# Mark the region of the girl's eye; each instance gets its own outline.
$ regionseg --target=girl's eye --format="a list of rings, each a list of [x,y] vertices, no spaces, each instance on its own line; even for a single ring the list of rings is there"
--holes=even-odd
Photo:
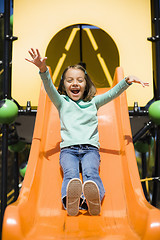
[[[78,80],[80,83],[83,82],[83,79],[78,79]]]
[[[77,78],[76,81],[79,81],[77,82],[81,83],[85,80],[82,78]],[[75,80],[73,79],[67,79],[65,80],[69,83],[71,83]]]
[[[67,82],[71,83],[72,81],[72,79],[67,79]]]

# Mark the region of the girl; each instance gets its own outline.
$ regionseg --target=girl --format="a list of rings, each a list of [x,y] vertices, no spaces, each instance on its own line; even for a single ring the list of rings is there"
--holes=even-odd
[[[96,88],[83,67],[79,65],[70,66],[63,72],[59,86],[57,91],[53,84],[47,67],[45,62],[47,58],[42,58],[37,48],[36,52],[32,47],[29,51],[32,60],[26,59],[28,61],[36,65],[40,71],[40,75],[44,85],[45,89],[51,100],[58,110],[60,118],[61,128],[61,141],[60,146],[61,150],[60,155],[60,162],[63,172],[63,180],[61,193],[62,195],[62,202],[64,207],[67,211],[68,215],[74,216],[78,214],[79,209],[88,209],[90,215],[99,215],[101,210],[101,203],[105,194],[105,190],[99,174],[100,157],[99,152],[98,120],[97,116],[97,112],[100,107],[117,97],[133,83],[139,83],[144,87],[150,85],[139,80],[137,77],[131,76],[126,77],[113,88],[107,92],[101,95],[95,96]],[[83,186],[79,176],[80,167],[82,171]]]

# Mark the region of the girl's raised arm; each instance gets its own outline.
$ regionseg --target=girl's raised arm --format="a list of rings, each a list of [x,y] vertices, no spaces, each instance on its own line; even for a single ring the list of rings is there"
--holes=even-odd
[[[61,105],[62,101],[62,97],[60,95],[57,91],[53,83],[49,72],[45,61],[46,61],[47,57],[42,58],[38,49],[36,49],[36,51],[32,48],[28,51],[32,59],[25,58],[28,62],[32,63],[38,67],[40,71],[40,75],[44,85],[44,87],[49,97],[54,104],[57,108],[58,110]]]
[[[41,73],[46,71],[47,69],[46,62],[45,62],[47,58],[47,57],[42,58],[38,49],[36,49],[36,51],[32,48],[28,51],[32,59],[31,60],[27,58],[24,59],[26,60],[31,63],[32,63],[38,67]]]
[[[108,91],[106,93],[99,95],[95,96],[95,98],[94,98],[96,103],[97,109],[105,104],[109,102],[117,97],[129,87],[132,83],[136,83],[140,84],[144,87],[149,86],[149,84],[148,82],[144,82],[140,80],[140,79],[132,75],[125,78],[121,81]]]

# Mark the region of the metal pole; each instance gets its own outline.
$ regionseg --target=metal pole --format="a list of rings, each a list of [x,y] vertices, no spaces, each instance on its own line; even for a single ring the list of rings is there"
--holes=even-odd
[[[2,227],[3,217],[5,209],[7,205],[7,167],[8,163],[7,165],[8,154],[8,150],[6,146],[8,145],[8,126],[7,124],[3,124],[2,131],[3,136],[2,139],[2,181],[1,185],[2,183],[1,196],[1,229]]]
[[[18,161],[19,163],[19,156],[18,152],[15,152],[14,155],[14,169],[13,167],[14,171],[14,188],[15,192],[14,197],[14,201],[16,201],[18,197],[19,193],[19,169],[18,165],[19,167]]]
[[[83,31],[82,26],[84,25],[80,24],[79,26],[80,30],[79,35],[80,49],[80,63],[79,64],[86,69],[86,63],[83,62],[83,55],[82,42],[82,33]]]
[[[154,173],[153,177],[159,177],[160,175],[160,126],[157,126],[156,133],[156,152],[155,156],[156,154],[155,164]],[[153,186],[152,202],[152,205],[157,206],[158,195],[159,191],[160,182],[156,181],[154,181]]]
[[[3,61],[4,69],[3,90],[3,94],[4,98],[10,98],[10,76],[9,59],[10,53],[9,55],[10,37],[9,39],[10,33],[10,0],[5,0],[4,9],[4,57]],[[3,217],[5,209],[7,205],[7,172],[8,148],[8,126],[7,124],[3,124],[2,131],[3,131],[2,142],[2,183],[1,194],[2,192],[1,199],[1,229],[2,227]]]
[[[146,153],[142,153],[141,155],[142,161],[142,179],[145,179],[147,176],[147,164]],[[146,187],[146,183],[144,182],[142,182],[142,186],[144,193],[145,196],[148,201],[149,199]]]
[[[10,59],[10,48],[11,44],[10,33],[10,0],[5,0],[4,17],[4,58],[3,62],[4,68],[4,75],[3,88],[4,98],[11,98],[10,83],[10,69],[9,65]]]
[[[80,43],[80,63],[84,62],[83,61],[82,50],[82,25],[80,23],[80,33],[79,37]]]
[[[133,137],[133,143],[134,143],[144,135],[147,131],[153,127],[153,123],[154,122],[150,121],[146,123],[143,128],[140,129]]]
[[[152,37],[149,37],[148,40],[152,42],[152,49],[153,67],[153,71],[154,89],[154,94],[155,100],[159,100],[160,98],[160,4],[159,0],[151,0],[151,9],[152,27]]]

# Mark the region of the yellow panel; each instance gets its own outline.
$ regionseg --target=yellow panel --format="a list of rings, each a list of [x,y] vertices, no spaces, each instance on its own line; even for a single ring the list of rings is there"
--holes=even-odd
[[[86,64],[87,72],[90,76],[92,80],[97,88],[106,87],[110,87],[112,84],[112,80],[114,73],[116,67],[119,66],[119,55],[117,47],[114,42],[108,34],[100,29],[94,28],[90,29],[83,25],[85,30],[82,30],[82,61]],[[79,27],[75,26],[71,28],[66,28],[56,34],[50,42],[47,48],[46,54],[47,58],[47,65],[50,66],[53,74],[52,78],[55,85],[58,86],[63,72],[65,68],[69,65],[73,65],[80,62],[80,34]]]
[[[151,34],[150,1],[142,0],[141,1],[137,0],[98,0],[100,1],[82,0],[80,2],[72,0],[64,1],[66,0],[51,0],[45,1],[39,0],[29,1],[14,0],[14,19],[13,34],[18,37],[18,40],[13,43],[13,60],[12,83],[12,97],[16,99],[21,106],[26,105],[27,100],[31,101],[32,106],[37,106],[41,80],[40,80],[37,69],[32,65],[24,60],[28,56],[27,51],[30,47],[39,48],[40,52],[44,56],[48,45],[53,37],[60,31],[68,26],[81,23],[94,25],[104,30],[113,39],[117,46],[120,57],[120,64],[124,69],[125,75],[133,74],[141,78],[142,80],[150,82],[150,88],[144,89],[140,86],[134,85],[127,90],[127,94],[129,106],[133,106],[134,101],[138,101],[139,105],[143,106],[153,97],[152,74],[152,60],[151,43],[147,41],[147,37],[152,35]],[[64,56],[65,43],[64,48],[60,57]]]

